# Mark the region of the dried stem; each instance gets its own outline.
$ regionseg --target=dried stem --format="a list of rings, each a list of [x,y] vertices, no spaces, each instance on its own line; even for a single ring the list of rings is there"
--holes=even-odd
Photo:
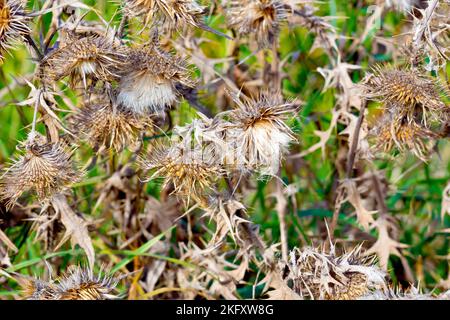
[[[361,127],[364,119],[365,113],[367,106],[367,101],[364,99],[361,106],[359,116],[356,125],[350,150],[349,151],[346,169],[345,179],[351,179],[352,177],[353,168],[356,157],[356,155],[359,139]],[[332,239],[334,236],[334,232],[336,228],[340,210],[342,205],[345,191],[342,185],[337,189],[337,194],[335,204],[335,208],[333,214],[332,220],[330,226],[330,233],[329,235]]]
[[[356,125],[351,146],[348,157],[346,169],[346,179],[350,179],[352,176],[352,172],[356,156],[356,153],[358,145],[360,133],[360,130],[364,119],[366,107],[367,107],[367,101],[364,99],[362,103],[359,116]]]

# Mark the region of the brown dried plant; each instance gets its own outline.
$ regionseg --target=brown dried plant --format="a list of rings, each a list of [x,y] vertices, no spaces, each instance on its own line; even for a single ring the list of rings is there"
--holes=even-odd
[[[179,57],[164,51],[155,44],[150,44],[130,49],[128,53],[126,66],[122,72],[118,90],[117,101],[135,114],[163,114],[166,107],[169,107],[178,100],[180,95],[176,89],[177,85],[192,87],[193,83],[190,70],[184,60]]]
[[[37,279],[21,277],[18,280],[23,289],[23,295],[25,299],[30,300],[100,300],[113,299],[118,298],[112,293],[120,279],[110,276],[95,275],[93,271],[89,269],[77,266],[71,266],[67,272],[59,277],[55,280],[45,281]]]
[[[222,167],[216,165],[201,152],[197,150],[186,149],[185,145],[175,144],[167,148],[161,145],[151,148],[147,157],[141,159],[144,170],[155,170],[151,176],[147,178],[147,182],[157,177],[164,177],[163,188],[169,187],[173,189],[173,193],[179,195],[188,203],[192,200],[201,204],[206,205],[206,194],[215,189],[214,181],[221,177],[223,173]]]
[[[202,16],[205,12],[205,8],[198,4],[196,0],[124,0],[124,10],[127,15],[132,16],[142,16],[145,24],[158,22],[162,25],[170,26],[170,28],[179,28],[185,24],[191,25],[195,27],[200,27],[202,24],[200,20]]]
[[[230,120],[229,136],[235,141],[237,155],[244,158],[246,167],[259,171],[263,174],[274,175],[277,173],[279,165],[290,143],[296,140],[290,128],[285,122],[297,109],[299,103],[293,102],[285,102],[281,100],[277,94],[264,93],[256,100],[232,95],[233,99],[236,104],[236,108],[229,112]]]
[[[82,174],[75,166],[71,159],[73,150],[71,150],[62,142],[55,143],[47,142],[45,137],[38,134],[30,136],[23,146],[23,154],[19,156],[16,160],[2,175],[0,185],[0,198],[5,201],[8,208],[14,206],[21,195],[25,192],[31,191],[35,193],[39,200],[44,200],[67,187],[81,178]]]
[[[286,284],[291,282],[291,285],[282,287],[277,282],[271,283],[275,290],[267,293],[272,297],[276,299],[282,294],[280,290],[291,290],[300,297],[304,299],[323,300],[354,300],[365,296],[371,292],[377,290],[381,290],[387,286],[384,272],[376,266],[374,256],[366,256],[361,246],[356,247],[352,250],[341,255],[337,255],[333,245],[330,251],[324,249],[307,247],[302,249],[296,248],[289,253],[289,261],[278,261],[277,271],[282,274],[282,279]]]
[[[284,2],[279,0],[233,0],[229,2],[229,7],[227,11],[228,19],[228,23],[231,28],[234,28],[239,35],[252,35],[260,48],[266,48],[271,46],[277,38],[282,24],[287,21],[288,11]]]
[[[111,102],[103,101],[93,104],[89,103],[81,108],[78,113],[73,116],[69,119],[71,131],[75,133],[79,138],[88,142],[95,151],[101,153],[112,148],[118,153],[128,147],[133,148],[137,148],[141,140],[141,136],[146,132],[151,132],[152,128],[152,121],[150,117],[136,115],[129,111],[117,106],[113,106]]]
[[[29,34],[30,30],[28,26],[29,17],[26,13],[23,1],[19,0],[0,0],[0,65],[4,58],[3,54],[9,49],[13,46],[14,42],[20,39]]]
[[[103,36],[89,36],[78,38],[77,36],[69,34],[68,38],[59,48],[52,52],[41,62],[43,70],[42,73],[44,83],[49,83],[60,80],[68,76],[70,77],[70,82],[73,87],[81,81],[85,88],[87,88],[88,80],[115,81],[120,78],[120,71],[125,61],[126,53],[125,49],[110,39]]]

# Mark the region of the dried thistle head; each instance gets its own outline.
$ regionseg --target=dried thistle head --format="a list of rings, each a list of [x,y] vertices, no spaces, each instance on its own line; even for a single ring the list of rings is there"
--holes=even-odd
[[[153,174],[147,179],[150,180],[156,177],[164,177],[164,182],[163,187],[173,186],[173,193],[183,197],[187,204],[192,200],[196,201],[203,205],[207,204],[205,197],[208,191],[214,190],[214,181],[223,175],[222,169],[214,163],[211,159],[207,159],[202,151],[189,149],[181,144],[175,144],[167,148],[160,145],[152,148],[147,158],[140,160],[145,170],[155,170]]]
[[[44,200],[67,187],[71,184],[79,180],[81,176],[81,172],[76,169],[71,159],[72,153],[66,145],[62,142],[54,143],[46,142],[46,138],[40,135],[32,136],[25,142],[23,154],[3,173],[0,183],[0,198],[6,201],[6,205],[9,209],[15,204],[20,196],[25,192],[31,191],[37,194],[38,200]]]
[[[117,100],[121,104],[126,108],[137,114],[150,113],[163,113],[166,107],[171,105],[176,101],[179,94],[176,89],[176,84],[181,84],[185,86],[191,87],[193,83],[190,76],[190,72],[184,60],[165,51],[154,45],[149,45],[130,50],[126,69],[122,75],[119,86]]]
[[[299,105],[293,102],[285,102],[281,100],[279,95],[262,94],[257,100],[245,98],[241,99],[237,96],[232,97],[238,107],[230,112],[231,123],[230,134],[235,137],[237,149],[236,152],[238,156],[244,158],[246,166],[255,170],[261,170],[262,174],[275,175],[284,154],[289,144],[295,140],[293,133],[285,121],[293,114]]]
[[[109,82],[118,80],[120,76],[120,71],[124,64],[126,53],[124,48],[108,38],[100,36],[89,36],[81,38],[71,36],[61,47],[48,55],[42,62],[43,74],[43,81],[47,83],[60,80],[66,76],[70,77],[72,87],[81,81],[86,89],[88,79],[95,81],[99,80]]]
[[[151,129],[152,121],[149,117],[138,117],[128,110],[113,105],[108,101],[100,101],[96,103],[89,103],[80,109],[78,113],[69,119],[71,130],[76,133],[78,137],[87,141],[95,151],[100,153],[106,150],[113,148],[116,152],[120,152],[127,147],[135,147],[139,145],[141,136],[146,130]]]
[[[0,65],[4,57],[3,58],[3,53],[8,50],[12,46],[12,42],[17,40],[21,38],[30,32],[30,30],[27,24],[29,20],[29,18],[25,12],[25,5],[23,1],[19,0],[0,0]]]
[[[360,298],[360,300],[431,300],[438,299],[440,298],[430,294],[422,293],[418,287],[412,286],[406,289],[399,287],[395,288],[390,285],[384,289],[376,290]]]
[[[105,275],[95,275],[92,270],[78,266],[76,267],[71,266],[66,273],[55,280],[48,281],[44,281],[37,279],[19,279],[19,283],[22,287],[25,299],[30,300],[103,300],[117,298],[112,293],[120,279]]]
[[[124,12],[130,16],[139,16],[143,17],[145,26],[150,22],[154,23],[157,22],[164,26],[168,26],[172,29],[177,29],[186,24],[189,24],[196,27],[200,26],[201,24],[200,20],[205,12],[205,8],[198,4],[196,0],[124,0]]]
[[[304,248],[300,249],[296,248],[289,253],[289,262],[280,262],[279,270],[283,271],[283,281],[292,283],[291,289],[301,297],[312,299],[327,300],[353,300],[364,296],[371,292],[385,287],[385,273],[375,265],[375,256],[368,256],[364,254],[361,246],[356,247],[352,250],[341,255],[335,254],[335,248],[334,245],[328,253],[325,249],[316,248]]]
[[[103,300],[116,298],[116,296],[111,294],[114,289],[117,285],[118,279],[108,276],[95,275],[92,270],[86,268],[76,267],[74,268],[70,268],[67,273],[62,276],[58,279],[57,292],[57,300]]]
[[[399,116],[407,116],[409,121],[417,120],[422,121],[426,124],[429,117],[438,120],[448,107],[441,99],[444,90],[439,81],[435,79],[423,74],[416,69],[393,69],[376,67],[372,75],[366,82],[366,86],[368,90],[367,97],[378,100],[384,103],[384,107],[392,112],[396,112]]]
[[[283,1],[277,0],[234,0],[230,2],[230,8],[228,11],[228,20],[230,27],[234,28],[239,34],[246,35],[250,35],[254,36],[260,48],[265,48],[270,46],[276,39],[279,33],[281,24],[286,20],[288,11]]]
[[[376,139],[375,150],[379,150],[387,153],[395,148],[402,152],[410,151],[420,159],[425,160],[430,150],[430,149],[427,145],[427,140],[437,139],[438,135],[421,124],[414,122],[408,122],[406,117],[398,117],[388,112],[381,116],[376,125],[372,130],[371,135]]]
[[[22,295],[28,300],[52,300],[55,295],[57,288],[54,284],[38,279],[34,279],[24,278],[18,277],[18,281],[22,289]]]

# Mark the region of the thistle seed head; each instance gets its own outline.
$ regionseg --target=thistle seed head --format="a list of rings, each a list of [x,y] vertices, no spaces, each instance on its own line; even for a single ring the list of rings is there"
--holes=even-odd
[[[109,82],[118,80],[120,76],[120,71],[124,64],[126,53],[125,49],[111,40],[107,38],[99,36],[89,36],[81,38],[73,38],[70,42],[66,42],[58,49],[45,58],[42,64],[44,69],[43,73],[45,77],[44,82],[52,82],[60,80],[69,75],[72,88],[81,81],[86,89],[88,79],[95,81],[99,80]]]
[[[178,29],[187,24],[197,27],[201,25],[201,18],[205,12],[205,8],[199,5],[196,0],[124,0],[124,10],[127,15],[132,16],[139,16],[143,17],[144,23],[146,25],[151,22],[154,23],[158,23],[163,26],[167,26],[171,29]]]
[[[391,115],[389,112],[384,114],[373,129],[371,135],[376,138],[375,150],[379,150],[387,153],[395,148],[402,152],[406,152],[410,151],[420,159],[425,160],[430,149],[427,145],[427,140],[437,139],[438,135],[421,124],[414,122],[408,122],[406,117],[398,117]]]
[[[30,30],[27,24],[29,20],[29,18],[25,12],[25,6],[23,1],[19,0],[0,0],[0,65],[4,58],[3,53],[12,47],[13,42],[21,38],[30,32]]]
[[[60,277],[54,281],[31,280],[19,281],[23,290],[23,294],[27,300],[103,300],[117,298],[112,292],[118,284],[119,279],[109,276],[95,275],[90,269],[79,267],[69,267],[68,271]]]
[[[254,36],[260,48],[265,48],[270,46],[276,39],[279,33],[281,24],[287,19],[287,14],[288,12],[284,3],[278,0],[232,0],[230,6],[228,16],[229,26],[235,29],[239,34],[246,35],[250,35]]]
[[[29,191],[35,192],[39,200],[44,200],[67,187],[71,184],[78,181],[82,175],[80,171],[76,169],[71,159],[72,153],[64,143],[49,143],[41,134],[28,139],[25,144],[23,153],[4,173],[1,178],[0,185],[0,199],[5,200],[8,208],[12,207],[23,193]]]
[[[176,102],[179,95],[175,87],[178,83],[190,87],[194,84],[193,83],[190,76],[190,72],[185,62],[180,58],[163,51],[155,46],[151,45],[130,50],[127,66],[128,66],[122,76],[119,86],[119,92],[117,97],[117,101],[132,112],[138,114],[150,114],[154,113],[158,114],[163,113],[166,107],[171,105]]]
[[[236,139],[237,155],[244,158],[247,166],[255,170],[259,170],[264,174],[273,175],[277,172],[284,153],[287,151],[288,146],[295,138],[292,131],[284,121],[296,111],[298,104],[291,102],[284,102],[279,99],[279,95],[262,94],[258,100],[244,99],[234,96],[233,98],[238,107],[230,112],[231,124],[231,134]]]
[[[281,262],[281,268],[284,272],[283,279],[292,283],[292,289],[299,295],[310,299],[329,300],[353,300],[364,296],[370,292],[386,287],[385,277],[385,273],[375,265],[375,256],[368,256],[364,254],[361,246],[356,247],[352,250],[341,255],[336,255],[334,245],[328,253],[323,248],[306,248],[300,249],[296,248],[290,252],[288,263]]]
[[[22,288],[22,293],[26,300],[52,300],[54,296],[56,291],[56,287],[52,284],[38,279],[27,279],[19,279],[19,283]]]
[[[100,153],[106,150],[113,149],[117,152],[121,152],[125,148],[129,146],[137,146],[144,131],[151,129],[152,125],[152,120],[148,117],[138,117],[128,110],[114,106],[109,102],[101,101],[94,104],[90,103],[81,108],[79,112],[69,119],[70,127],[72,131],[76,133],[79,138],[87,141],[94,150]]]
[[[366,84],[368,90],[367,97],[378,100],[384,103],[385,108],[397,113],[400,116],[407,116],[409,121],[418,120],[425,122],[430,117],[439,120],[440,116],[448,107],[441,99],[444,90],[439,81],[425,75],[415,69],[383,69],[377,66],[374,70],[373,76],[369,78]]]
[[[205,196],[208,191],[214,190],[214,181],[223,175],[223,170],[212,161],[205,160],[205,155],[201,151],[193,150],[188,150],[180,144],[166,148],[160,145],[152,148],[147,158],[140,160],[145,170],[155,170],[153,174],[147,179],[150,180],[156,177],[164,177],[164,182],[163,187],[173,185],[173,193],[182,197],[188,205],[191,199],[202,204],[206,203]]]

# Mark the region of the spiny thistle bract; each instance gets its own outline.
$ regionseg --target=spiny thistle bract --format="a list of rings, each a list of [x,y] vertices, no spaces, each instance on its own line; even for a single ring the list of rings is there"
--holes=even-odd
[[[205,205],[205,196],[208,191],[214,190],[214,181],[223,175],[222,168],[216,165],[212,159],[208,159],[204,152],[187,148],[180,144],[175,144],[169,147],[165,147],[161,145],[153,147],[148,156],[141,159],[141,163],[144,169],[156,171],[147,179],[150,180],[156,177],[164,177],[164,181],[163,188],[173,184],[173,193],[179,195],[188,203],[192,200]]]
[[[117,152],[121,152],[124,148],[129,147],[137,146],[143,133],[147,129],[151,128],[152,120],[148,117],[138,117],[128,110],[124,110],[118,106],[114,106],[109,102],[101,101],[96,103],[89,103],[81,108],[77,114],[70,118],[70,128],[80,138],[86,140],[95,151],[101,153],[112,148]]]
[[[23,193],[29,191],[36,193],[39,200],[44,200],[67,187],[81,178],[82,174],[74,165],[71,159],[72,151],[62,142],[55,143],[47,142],[45,137],[38,135],[31,135],[24,145],[24,152],[4,173],[1,178],[0,185],[0,198],[5,201],[8,208],[12,207]]]
[[[432,300],[444,298],[427,293],[421,293],[419,289],[413,286],[406,289],[399,288],[395,288],[391,286],[384,288],[385,289],[376,290],[360,298],[360,300]]]
[[[150,114],[155,113],[159,114],[163,113],[166,107],[171,105],[177,100],[178,94],[175,88],[176,84],[181,84],[190,87],[194,84],[190,77],[190,72],[186,64],[182,59],[162,50],[154,45],[148,45],[138,48],[130,49],[127,65],[122,75],[119,86],[119,92],[117,97],[117,101],[132,112],[138,114]]]
[[[230,134],[236,141],[236,154],[244,159],[247,167],[260,171],[264,174],[275,175],[277,172],[284,153],[287,151],[288,146],[295,138],[292,131],[284,121],[295,112],[298,106],[296,102],[284,102],[279,99],[277,94],[264,93],[256,100],[232,95],[237,107],[229,113],[231,119]]]
[[[120,76],[119,72],[124,63],[126,51],[123,47],[117,44],[112,40],[101,36],[89,36],[81,38],[71,36],[61,47],[48,55],[42,62],[44,78],[43,82],[57,81],[67,76],[70,77],[72,88],[81,81],[86,89],[89,79],[109,82],[118,80]]]
[[[24,2],[20,0],[0,0],[0,65],[4,58],[3,53],[7,51],[11,47],[13,42],[21,38],[30,32],[28,25],[27,25],[29,18],[25,12]]]
[[[117,298],[112,293],[117,285],[119,279],[105,275],[95,275],[92,270],[80,267],[70,267],[69,270],[55,281],[48,282],[37,279],[20,279],[19,282],[22,287],[25,299],[30,300],[103,300]]]
[[[380,150],[387,153],[396,148],[401,152],[410,151],[420,159],[425,160],[430,150],[430,149],[427,145],[427,140],[430,140],[438,138],[437,134],[422,125],[415,122],[408,122],[405,117],[399,117],[386,112],[377,121],[376,125],[372,130],[371,134],[376,140],[375,149]]]
[[[341,255],[335,254],[335,248],[333,245],[331,249],[328,253],[325,249],[307,247],[300,249],[296,248],[289,253],[289,263],[280,262],[280,270],[284,270],[283,278],[286,283],[291,282],[293,291],[303,298],[325,300],[352,300],[357,299],[366,295],[372,291],[386,287],[385,278],[385,273],[375,265],[375,257],[365,255],[361,246],[356,247],[352,250]]]
[[[130,16],[142,16],[145,24],[157,22],[164,26],[177,29],[186,24],[189,24],[196,27],[200,27],[202,24],[199,20],[205,12],[205,9],[194,0],[124,0],[124,12]]]
[[[439,120],[441,115],[444,114],[447,107],[440,97],[443,92],[443,87],[438,80],[432,78],[420,72],[416,69],[410,68],[398,69],[400,68],[383,68],[379,66],[374,69],[373,76],[369,78],[366,85],[368,89],[367,98],[376,99],[384,103],[384,107],[396,112],[398,115],[407,116],[409,121],[421,121],[426,124],[428,118]],[[396,109],[392,110],[393,106]]]
[[[240,35],[253,35],[260,48],[268,47],[274,42],[278,35],[282,23],[286,20],[288,12],[284,3],[279,0],[234,0],[230,2],[230,7],[228,11],[228,24],[237,31]]]

